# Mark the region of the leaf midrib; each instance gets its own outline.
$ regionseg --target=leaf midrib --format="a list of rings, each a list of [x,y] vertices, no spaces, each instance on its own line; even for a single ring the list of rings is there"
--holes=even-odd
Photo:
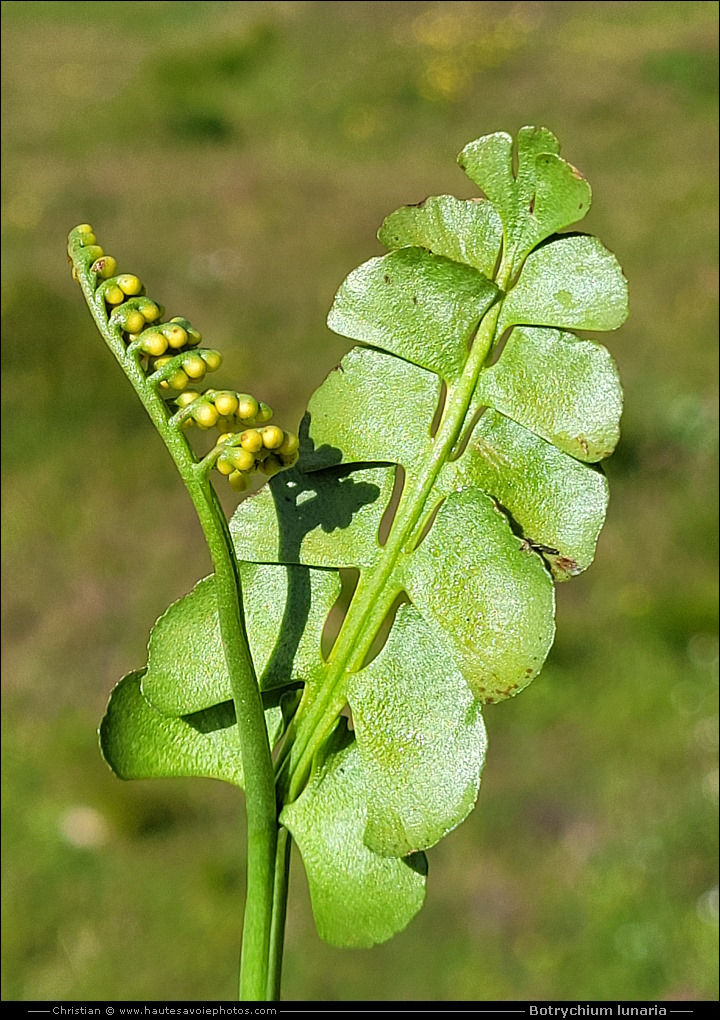
[[[465,422],[479,376],[496,341],[497,326],[506,294],[504,288],[511,276],[512,266],[503,260],[495,281],[499,289],[499,297],[480,321],[469,356],[459,380],[449,391],[443,419],[433,440],[430,455],[421,466],[411,487],[404,493],[388,539],[373,567],[364,571],[329,659],[325,682],[309,703],[307,713],[300,721],[289,752],[290,780],[288,801],[298,798],[307,781],[315,754],[330,732],[346,701],[344,681],[348,674],[359,671],[385,617],[402,586],[391,581],[401,558],[413,551],[405,547],[413,535],[441,469],[447,461]]]

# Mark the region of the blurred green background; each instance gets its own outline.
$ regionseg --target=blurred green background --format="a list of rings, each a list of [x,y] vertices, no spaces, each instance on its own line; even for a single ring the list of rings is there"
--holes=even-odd
[[[522,697],[487,710],[490,750],[477,812],[431,854],[428,904],[405,933],[373,951],[339,951],[323,945],[314,932],[302,870],[293,869],[284,990],[286,999],[704,999],[716,997],[716,586],[716,3],[143,2],[4,2],[3,328],[4,780],[4,997],[12,999],[233,998],[242,893],[241,808],[233,790],[208,781],[124,784],[111,777],[96,749],[95,730],[112,684],[143,662],[153,619],[209,569],[198,525],[163,448],[93,328],[65,263],[65,234],[78,222],[91,221],[101,243],[173,313],[187,315],[226,355],[224,377],[272,403],[279,422],[295,425],[311,392],[348,348],[323,325],[335,290],[351,267],[381,251],[374,233],[387,212],[433,193],[474,194],[454,158],[467,140],[530,123],[549,125],[593,185],[596,203],[585,225],[618,254],[631,284],[631,319],[605,341],[618,361],[626,392],[623,440],[607,468],[613,501],[593,569],[559,590],[559,636],[543,675]]]

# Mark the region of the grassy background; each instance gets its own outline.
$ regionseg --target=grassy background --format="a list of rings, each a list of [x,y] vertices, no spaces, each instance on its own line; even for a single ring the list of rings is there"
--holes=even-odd
[[[627,388],[623,440],[608,468],[613,504],[592,571],[559,590],[559,634],[544,674],[521,698],[487,710],[490,750],[478,811],[431,855],[428,906],[404,934],[375,951],[333,951],[315,935],[300,867],[293,872],[284,992],[287,999],[699,999],[715,997],[718,897],[715,883],[716,474],[716,3],[647,3],[3,2],[4,88],[3,478],[4,628],[4,997],[17,999],[232,998],[243,887],[238,803],[232,790],[212,782],[119,783],[97,755],[94,731],[111,686],[125,670],[143,663],[149,625],[209,567],[198,527],[160,443],[91,325],[65,265],[64,235],[77,222],[90,221],[124,270],[137,272],[172,314],[185,314],[226,353],[225,375],[272,403],[279,421],[294,424],[313,389],[347,348],[323,326],[334,291],[350,268],[381,250],[373,234],[388,211],[429,194],[474,194],[453,158],[467,140],[533,122],[551,127],[592,184],[597,199],[586,226],[618,253],[631,285],[631,319],[609,343]]]

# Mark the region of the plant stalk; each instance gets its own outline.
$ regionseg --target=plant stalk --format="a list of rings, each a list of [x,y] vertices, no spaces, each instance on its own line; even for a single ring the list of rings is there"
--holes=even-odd
[[[71,237],[68,250],[86,301],[99,331],[130,381],[170,453],[194,506],[209,549],[215,572],[215,588],[222,641],[233,696],[246,790],[247,839],[247,881],[240,970],[239,993],[242,1001],[265,1001],[270,987],[269,966],[277,844],[277,817],[274,772],[261,697],[245,629],[240,576],[226,518],[206,474],[199,466],[185,436],[170,425],[164,402],[149,383],[136,357],[128,351],[119,329],[108,322],[104,299],[95,292],[95,278],[78,255],[83,245]]]
[[[282,967],[287,909],[289,875],[292,841],[288,830],[281,826],[278,832],[275,867],[272,924],[271,923],[267,997],[268,1001],[276,1001],[280,1000]]]

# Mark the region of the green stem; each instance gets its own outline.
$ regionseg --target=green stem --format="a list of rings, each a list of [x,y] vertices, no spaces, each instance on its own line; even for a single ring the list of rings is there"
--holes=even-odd
[[[96,293],[96,279],[81,256],[82,243],[71,236],[69,251],[81,288],[99,331],[129,379],[172,457],[193,503],[209,549],[215,572],[215,589],[222,641],[233,696],[245,783],[248,836],[247,859],[247,886],[240,972],[240,999],[251,1001],[265,1001],[268,985],[268,961],[273,908],[273,894],[277,833],[277,822],[274,773],[261,698],[246,634],[239,571],[226,519],[205,471],[198,463],[185,437],[170,424],[166,407],[141,368],[137,355],[128,351],[119,328],[108,322],[104,298]]]
[[[281,826],[278,834],[275,867],[272,923],[270,935],[269,965],[267,995],[268,1001],[276,1001],[280,999],[282,966],[284,945],[285,926],[287,910],[288,888],[292,841],[288,830]]]
[[[395,569],[402,558],[412,552],[414,539],[429,496],[443,466],[447,461],[461,433],[481,369],[498,338],[496,334],[502,303],[502,298],[489,311],[480,324],[462,376],[449,391],[442,421],[432,443],[430,455],[425,459],[411,484],[404,493],[390,535],[376,564],[363,574],[330,657],[327,680],[308,707],[307,713],[299,720],[295,739],[289,748],[291,781],[288,800],[295,800],[307,782],[314,755],[329,733],[345,702],[345,676],[359,670],[391,605],[402,587]],[[501,288],[507,283],[511,269],[503,263],[497,281]]]

